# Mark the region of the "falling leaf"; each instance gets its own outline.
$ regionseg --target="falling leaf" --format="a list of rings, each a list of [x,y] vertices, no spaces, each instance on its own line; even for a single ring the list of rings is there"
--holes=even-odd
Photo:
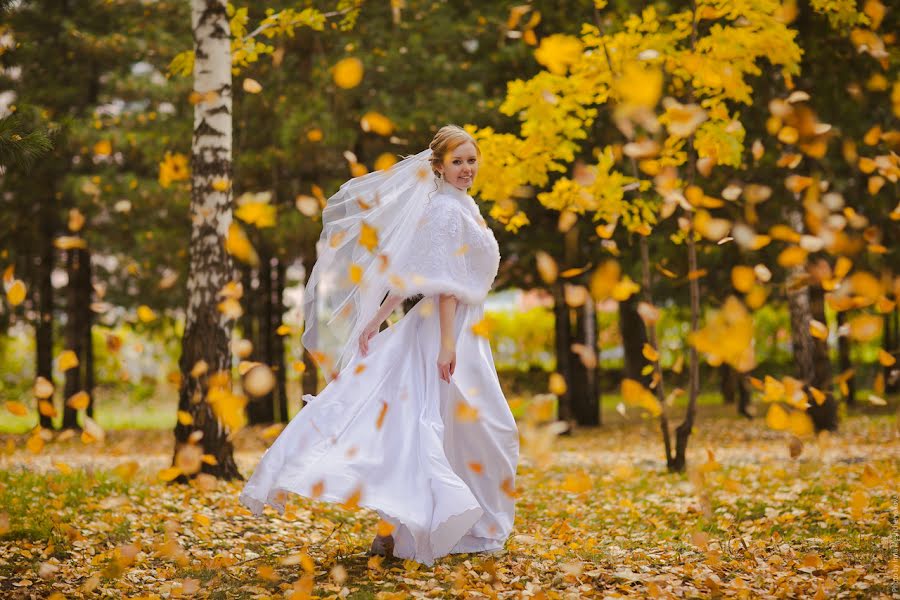
[[[388,403],[382,400],[382,405],[377,418],[376,423],[376,430],[380,430],[382,428],[388,407]]]
[[[259,263],[259,258],[254,248],[241,227],[236,222],[232,221],[229,225],[225,244],[225,248],[227,252],[239,260],[252,266],[257,266]]]
[[[21,280],[15,279],[6,291],[7,299],[11,306],[17,306],[24,301],[26,294],[26,288],[24,284]]]
[[[16,401],[6,401],[5,404],[6,409],[12,414],[18,416],[27,416],[28,411],[25,405],[20,402]]]
[[[549,389],[550,393],[560,396],[566,393],[567,385],[563,376],[559,373],[551,373],[549,380]]]
[[[627,378],[622,380],[621,391],[625,403],[636,407],[643,408],[654,417],[659,416],[662,412],[659,403],[654,395],[639,382],[632,379]]]
[[[358,86],[362,80],[364,70],[362,61],[353,57],[349,57],[341,60],[333,67],[332,74],[335,84],[342,89],[351,89]]]
[[[659,359],[659,354],[653,346],[648,343],[643,344],[642,352],[643,356],[650,362],[657,362]]]
[[[343,508],[352,510],[358,508],[362,495],[362,487],[357,487],[346,499],[342,504]]]
[[[384,137],[389,136],[393,133],[395,127],[392,121],[384,115],[378,112],[370,111],[363,115],[360,121],[360,125],[363,131],[367,132],[371,132]]]
[[[263,88],[261,84],[257,81],[251,78],[244,78],[242,85],[244,91],[253,94],[257,94],[261,92]]]
[[[276,207],[272,204],[261,202],[245,202],[234,211],[234,215],[246,223],[254,225],[258,228],[262,228],[273,227],[276,223]]]
[[[375,249],[378,244],[378,235],[377,230],[364,221],[361,223],[361,229],[359,237],[359,245],[365,247],[369,252],[374,253]]]
[[[583,43],[577,38],[572,36],[560,34],[553,34],[542,39],[540,44],[534,53],[535,59],[552,73],[560,75],[565,73],[568,67],[579,60],[583,51]]]
[[[74,410],[82,410],[86,409],[90,403],[90,396],[84,391],[79,391],[66,400],[66,405]]]
[[[479,412],[477,408],[463,401],[456,402],[455,411],[455,417],[457,421],[464,423],[471,423],[477,421],[479,417]]]

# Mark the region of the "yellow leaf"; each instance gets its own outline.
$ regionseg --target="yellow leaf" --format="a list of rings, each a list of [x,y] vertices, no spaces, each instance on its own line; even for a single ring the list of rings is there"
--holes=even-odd
[[[385,152],[379,155],[376,159],[374,165],[374,170],[384,170],[388,169],[393,166],[397,162],[397,158],[394,154]]]
[[[45,400],[39,400],[38,405],[39,413],[43,416],[54,418],[58,414],[53,404]]]
[[[388,407],[388,403],[382,400],[382,405],[377,418],[376,423],[376,430],[380,430],[382,428]]]
[[[394,123],[387,117],[379,112],[370,111],[363,115],[360,121],[361,128],[366,132],[371,132],[385,137],[391,135],[394,131]]]
[[[456,404],[455,411],[456,420],[464,423],[469,423],[477,421],[479,416],[479,412],[477,408],[463,401],[460,401]]]
[[[810,417],[805,411],[791,411],[789,416],[788,429],[797,436],[800,437],[806,436],[812,434],[814,430],[814,426]]]
[[[562,484],[562,490],[573,493],[583,493],[591,490],[593,485],[590,475],[582,471],[576,473],[568,474]]]
[[[626,378],[622,382],[621,386],[623,399],[627,404],[643,408],[655,417],[661,415],[661,408],[656,397],[639,382],[631,379]]]
[[[248,93],[257,94],[261,92],[263,88],[259,82],[251,78],[245,78],[242,84],[243,90]]]
[[[364,221],[361,223],[361,229],[359,237],[359,245],[363,246],[370,252],[374,253],[376,247],[378,243],[378,239],[377,230]]]
[[[265,440],[271,440],[277,438],[284,429],[285,425],[281,423],[276,423],[265,428],[259,435]]]
[[[486,317],[471,326],[471,331],[476,335],[489,340],[491,331],[493,327],[493,324],[490,317]]]
[[[362,267],[355,263],[350,266],[350,281],[353,283],[359,283],[362,279]]]
[[[24,301],[26,293],[26,287],[21,280],[15,279],[9,287],[7,291],[7,299],[11,306],[16,306],[20,304]]]
[[[362,79],[364,70],[362,62],[358,58],[349,57],[341,60],[334,67],[332,72],[333,80],[338,87],[345,89],[351,89],[359,85]]]
[[[277,328],[275,333],[280,336],[283,336],[291,334],[293,330],[291,326],[283,324]]]
[[[233,221],[229,226],[225,244],[226,251],[240,260],[253,266],[259,265],[259,258],[254,248],[241,227]]]
[[[559,34],[553,34],[542,39],[539,47],[535,50],[534,55],[537,62],[546,67],[552,73],[559,75],[564,74],[569,66],[580,60],[583,50],[582,42],[574,36]]]
[[[558,396],[565,394],[567,387],[564,377],[558,373],[551,373],[549,381],[549,392]]]
[[[70,475],[73,471],[71,466],[64,462],[59,461],[52,463],[59,471],[65,475]]]
[[[849,328],[849,337],[855,341],[864,342],[870,342],[881,334],[883,323],[882,318],[875,315],[867,314],[862,314],[851,318],[848,324]]]
[[[618,282],[614,285],[611,294],[614,300],[621,302],[625,301],[640,290],[640,286],[630,279],[630,277],[626,275]]]
[[[221,192],[225,192],[229,189],[230,185],[229,179],[225,178],[217,178],[212,181],[211,187],[216,191]]]
[[[108,156],[112,154],[112,143],[108,140],[102,140],[94,144],[93,151],[94,154],[100,156]]]
[[[82,410],[87,408],[90,402],[90,397],[86,392],[82,390],[73,395],[66,401],[66,405],[75,410]]]
[[[869,497],[865,491],[861,490],[857,490],[852,493],[850,505],[852,517],[858,519],[862,518],[868,505]]]
[[[657,362],[659,358],[659,354],[655,348],[648,343],[643,344],[642,352],[643,356],[648,360],[652,362]]]
[[[734,267],[731,272],[731,276],[733,287],[740,292],[745,293],[749,292],[756,280],[755,272],[753,268],[748,266],[740,265]]]
[[[75,236],[61,236],[54,239],[54,246],[59,249],[63,250],[80,249],[88,247],[86,241],[82,238]]]
[[[65,350],[60,355],[58,359],[58,366],[61,371],[66,371],[79,365],[79,361],[77,356],[73,350]]]
[[[235,211],[234,215],[246,223],[254,225],[258,228],[265,228],[274,226],[276,222],[276,207],[268,202],[263,202],[250,201],[242,203]]]
[[[194,522],[201,526],[208,527],[212,523],[209,517],[200,513],[194,513]]]
[[[168,482],[173,480],[182,474],[180,468],[172,466],[165,469],[160,470],[157,474],[157,478],[162,481]]]
[[[343,503],[342,506],[347,509],[354,509],[358,507],[362,496],[362,488],[358,487],[350,494]]]
[[[316,143],[322,141],[324,136],[323,132],[321,128],[316,127],[312,129],[307,132],[307,139],[311,142]]]
[[[14,415],[19,416],[23,416],[27,415],[28,411],[26,406],[20,402],[16,401],[6,401],[5,404],[7,410]]]
[[[810,386],[809,389],[812,396],[817,405],[821,406],[826,400],[826,395],[820,390],[814,387]]]
[[[893,366],[896,362],[896,358],[891,354],[882,349],[879,349],[878,354],[878,358],[879,362],[882,366],[887,367]]]
[[[140,305],[137,310],[137,316],[140,321],[144,323],[149,323],[156,319],[156,315],[154,311],[149,307],[145,305]]]
[[[873,487],[878,485],[881,483],[882,479],[881,475],[870,464],[866,463],[862,474],[860,480],[867,487]]]
[[[812,319],[809,324],[809,330],[811,335],[815,338],[821,340],[827,340],[828,336],[828,329],[826,325],[817,320]]]
[[[85,218],[83,214],[77,208],[69,209],[68,223],[68,227],[71,231],[76,232],[80,231],[82,229],[85,222]]]
[[[40,453],[43,448],[45,443],[43,439],[39,433],[34,433],[36,434],[31,435],[26,442],[26,447],[31,453],[36,454]]]
[[[782,251],[777,258],[778,264],[786,268],[803,265],[806,261],[807,255],[807,251],[798,246],[789,246]]]
[[[766,424],[771,428],[777,430],[786,430],[789,426],[789,417],[786,411],[778,404],[772,404],[769,409],[766,416]]]
[[[180,424],[186,426],[193,424],[194,421],[192,416],[189,412],[181,410],[177,410],[177,419]]]
[[[390,535],[394,530],[394,526],[388,522],[380,519],[376,527],[376,534],[380,536],[386,536]]]

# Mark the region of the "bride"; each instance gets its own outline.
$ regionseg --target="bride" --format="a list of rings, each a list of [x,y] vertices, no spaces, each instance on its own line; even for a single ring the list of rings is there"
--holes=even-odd
[[[463,129],[450,125],[440,128],[427,150],[398,162],[392,168],[349,180],[326,204],[318,253],[304,296],[305,329],[302,339],[329,383],[317,396],[304,395],[305,405],[263,455],[238,499],[257,516],[267,503],[281,513],[288,493],[375,510],[382,520],[369,552],[431,564],[446,554],[501,550],[510,534],[515,512],[515,476],[519,453],[518,429],[500,387],[488,339],[483,335],[484,301],[498,270],[499,245],[467,192],[477,174],[480,151],[474,138]],[[382,331],[380,326],[406,297],[423,296],[400,320]]]

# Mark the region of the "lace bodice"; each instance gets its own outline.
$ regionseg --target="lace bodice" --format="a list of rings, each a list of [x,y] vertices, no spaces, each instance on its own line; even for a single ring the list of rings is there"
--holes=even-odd
[[[392,293],[406,297],[418,294],[430,295],[440,293],[454,294],[462,303],[473,304],[483,302],[496,276],[499,265],[499,248],[493,233],[482,218],[473,199],[462,191],[445,184],[429,200],[410,247],[391,274],[389,281]]]

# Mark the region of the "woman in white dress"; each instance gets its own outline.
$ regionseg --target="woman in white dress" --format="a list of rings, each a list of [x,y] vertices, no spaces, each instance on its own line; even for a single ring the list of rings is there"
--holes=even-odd
[[[375,510],[392,533],[375,537],[370,552],[432,564],[436,558],[450,554],[501,550],[513,527],[519,443],[517,426],[499,384],[489,342],[483,334],[484,300],[498,271],[499,245],[467,192],[477,173],[480,152],[473,137],[457,126],[445,126],[437,134],[427,150],[401,161],[389,169],[350,180],[329,200],[323,212],[323,230],[304,301],[306,322],[303,339],[329,382],[317,396],[305,395],[306,404],[267,450],[241,492],[240,501],[258,516],[267,503],[283,513],[286,493]],[[381,332],[379,327],[405,298],[421,294],[423,298],[400,320]]]

